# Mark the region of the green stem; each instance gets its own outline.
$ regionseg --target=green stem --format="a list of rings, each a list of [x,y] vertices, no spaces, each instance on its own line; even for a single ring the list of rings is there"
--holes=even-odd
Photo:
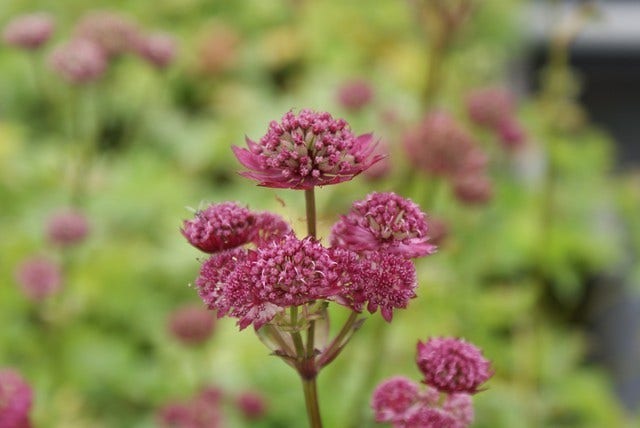
[[[303,387],[308,418],[310,428],[322,428],[322,422],[319,407],[316,380],[315,376],[309,379],[302,378]]]
[[[328,348],[324,351],[318,362],[318,366],[322,367],[332,361],[339,353],[341,345],[348,333],[349,333],[359,314],[353,310],[349,317],[337,335],[330,344]]]
[[[315,192],[313,187],[310,189],[305,190],[306,219],[307,223],[307,232],[310,237],[316,238],[316,215]]]
[[[298,329],[298,307],[293,305],[290,309],[291,327],[293,329],[291,333],[292,339],[293,339],[296,351],[296,355],[298,359],[303,359],[304,355],[304,346],[300,332]]]

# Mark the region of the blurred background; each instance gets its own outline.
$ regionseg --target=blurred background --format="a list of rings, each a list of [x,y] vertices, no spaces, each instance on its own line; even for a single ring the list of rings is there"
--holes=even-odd
[[[297,427],[305,424],[304,403],[296,373],[270,354],[249,329],[239,332],[234,322],[205,311],[193,285],[202,257],[180,234],[181,223],[206,203],[233,200],[257,210],[273,210],[304,231],[304,198],[296,191],[261,188],[241,176],[230,147],[263,136],[269,124],[291,109],[312,108],[346,119],[356,134],[374,132],[386,160],[350,182],[317,190],[320,232],[326,243],[332,223],[371,191],[393,191],[417,201],[429,215],[431,239],[440,247],[436,254],[418,261],[419,296],[389,324],[370,316],[343,354],[319,376],[321,410],[327,427],[374,427],[368,401],[375,384],[394,374],[416,379],[415,342],[433,336],[461,336],[483,348],[496,370],[487,390],[475,398],[476,427],[632,427],[640,425],[640,215],[640,120],[640,3],[636,1],[414,0],[235,0],[82,1],[6,0],[0,3],[0,230],[0,367],[16,369],[33,388],[33,427],[170,427],[171,414],[187,404],[201,408],[203,427]],[[458,165],[469,152],[474,162]]]

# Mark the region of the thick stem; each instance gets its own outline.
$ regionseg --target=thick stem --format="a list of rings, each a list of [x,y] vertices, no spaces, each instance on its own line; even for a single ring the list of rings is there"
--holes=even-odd
[[[291,334],[295,347],[297,359],[304,359],[304,346],[300,332],[298,329],[298,307],[293,305],[290,309],[291,326],[293,330]]]
[[[315,376],[309,379],[302,378],[303,387],[308,418],[310,428],[322,428],[322,422],[319,407],[316,380]]]
[[[307,235],[316,238],[316,215],[315,194],[313,186],[311,189],[305,190],[306,219],[307,223]]]

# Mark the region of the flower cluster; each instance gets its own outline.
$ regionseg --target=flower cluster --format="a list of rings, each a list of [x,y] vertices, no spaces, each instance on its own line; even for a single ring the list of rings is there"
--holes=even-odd
[[[65,209],[54,213],[48,220],[46,227],[46,233],[48,241],[55,245],[63,247],[72,246],[80,243],[85,240],[90,230],[88,219],[82,212],[76,209]]]
[[[404,136],[404,147],[408,157],[415,167],[432,175],[445,178],[452,184],[455,196],[462,202],[468,204],[481,204],[487,202],[492,196],[492,186],[486,174],[487,158],[471,135],[449,114],[443,111],[435,111],[427,114],[422,121],[407,131]]]
[[[431,254],[436,248],[428,243],[426,218],[415,203],[392,193],[372,193],[363,201],[356,201],[350,213],[337,222],[333,229],[330,248],[326,248],[315,238],[298,239],[281,217],[268,213],[256,213],[230,202],[212,205],[197,213],[195,219],[184,221],[183,234],[193,246],[213,255],[202,264],[196,285],[204,302],[220,316],[228,315],[238,319],[240,328],[253,324],[256,329],[271,321],[286,308],[303,305],[318,300],[335,301],[360,313],[365,307],[372,313],[380,309],[382,316],[388,321],[392,320],[393,309],[404,308],[414,296],[417,283],[415,268],[410,258]],[[255,248],[244,248],[251,243]]]
[[[382,158],[380,155],[372,155],[375,148],[371,134],[356,136],[352,133],[348,124],[343,119],[335,119],[328,113],[304,109],[298,115],[290,111],[285,114],[280,122],[272,121],[266,135],[256,142],[246,138],[248,149],[235,147],[233,149],[240,163],[249,170],[241,173],[245,177],[257,180],[261,186],[280,188],[305,189],[348,181]]]
[[[337,100],[341,106],[350,111],[359,111],[373,100],[374,96],[374,91],[370,83],[363,79],[355,79],[344,82],[338,89],[337,94]]]
[[[211,335],[214,329],[215,323],[215,319],[210,312],[198,305],[186,305],[177,309],[170,314],[168,321],[168,330],[177,340],[186,345],[191,346],[198,345],[206,341]]]
[[[32,390],[19,373],[12,369],[4,368],[0,368],[0,427],[7,428],[26,428],[30,427],[29,413],[32,406]]]
[[[17,268],[16,275],[16,279],[24,295],[29,299],[36,302],[41,301],[54,294],[59,290],[62,284],[62,275],[61,268],[54,262],[46,257],[36,256],[25,260]]]
[[[487,87],[474,90],[468,94],[466,102],[468,115],[473,122],[482,127],[490,130],[496,134],[504,147],[508,149],[516,149],[522,146],[526,139],[525,131],[515,115],[515,101],[512,93],[505,88],[501,87]]]
[[[424,377],[424,387],[409,379],[399,376],[393,377],[379,384],[373,393],[371,403],[377,422],[391,422],[395,428],[466,428],[474,421],[474,413],[471,395],[479,391],[479,386],[489,379],[492,374],[489,363],[475,346],[462,340],[450,338],[433,338],[424,343],[418,342],[417,364]]]

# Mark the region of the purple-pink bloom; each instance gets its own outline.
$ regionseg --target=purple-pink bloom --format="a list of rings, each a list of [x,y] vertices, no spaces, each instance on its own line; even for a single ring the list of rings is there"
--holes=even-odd
[[[511,92],[507,89],[503,87],[492,86],[483,88],[476,89],[470,92],[466,100],[468,114],[472,121],[481,126],[494,129],[497,129],[502,121],[506,118],[512,117],[514,112],[515,106],[514,98]]]
[[[41,301],[57,292],[60,288],[62,284],[62,274],[59,266],[52,261],[44,257],[36,256],[23,261],[18,267],[16,273],[16,279],[26,297],[34,301]]]
[[[464,428],[465,426],[451,414],[441,409],[423,406],[410,413],[401,423],[397,424],[397,428]]]
[[[26,50],[34,50],[39,48],[49,40],[54,30],[54,20],[49,14],[40,12],[18,16],[10,21],[4,29],[2,35],[4,42],[9,45]]]
[[[334,119],[328,112],[315,112],[304,108],[297,116],[291,110],[285,114],[280,122],[271,121],[267,134],[256,143],[247,138],[248,149],[233,146],[234,152],[240,163],[249,170],[241,173],[245,177],[258,181],[261,186],[280,188],[305,189],[348,181],[382,158],[379,154],[372,156],[375,145],[371,134],[356,136],[352,133],[348,124],[342,119]]]
[[[293,234],[293,231],[288,223],[278,215],[268,212],[256,213],[256,219],[254,231],[252,235],[252,241],[256,246],[260,246],[281,238],[287,235]]]
[[[525,131],[519,121],[516,118],[510,117],[501,121],[498,126],[497,132],[503,147],[510,150],[514,150],[520,147],[525,143],[526,137]]]
[[[30,387],[23,378],[16,370],[8,368],[0,368],[0,427],[5,428],[30,428],[29,415],[32,405],[32,391]]]
[[[238,248],[220,252],[214,254],[202,264],[199,275],[195,282],[199,295],[208,307],[208,308],[216,311],[218,318],[226,315],[229,309],[230,300],[226,299],[222,300],[225,292],[225,286],[230,275],[235,270],[238,263],[245,258],[247,254],[245,250]]]
[[[336,97],[341,106],[348,110],[355,111],[360,110],[372,101],[374,97],[374,91],[370,83],[364,79],[355,79],[344,82],[338,89]]]
[[[351,211],[340,219],[332,228],[330,240],[332,246],[346,248],[356,252],[375,251],[389,252],[402,255],[409,258],[413,258],[431,254],[437,250],[435,246],[428,243],[428,228],[425,215],[417,204],[392,192],[386,193],[373,192],[366,199],[354,202]]]
[[[55,48],[49,57],[49,63],[52,69],[64,79],[68,82],[74,84],[86,84],[98,80],[103,74],[107,66],[107,61],[103,50],[95,43],[86,39],[74,39],[66,43]]]
[[[252,323],[257,330],[269,321],[286,307],[297,306],[316,300],[328,298],[337,294],[340,289],[338,268],[329,251],[311,236],[299,241],[294,235],[289,235],[278,241],[274,241],[255,250],[250,250],[245,258],[239,261],[234,270],[226,280],[218,306],[224,311],[228,310],[230,315],[239,319],[239,325],[242,330]]]
[[[184,305],[171,313],[168,319],[168,329],[173,336],[182,343],[189,346],[198,345],[205,342],[212,335],[215,324],[214,316],[204,308],[199,305]]]
[[[163,33],[157,33],[149,35],[141,36],[137,41],[135,45],[135,51],[140,57],[158,69],[164,69],[174,60],[176,53],[176,44],[175,40],[171,35]]]
[[[139,32],[137,26],[126,17],[115,12],[105,11],[92,11],[81,18],[74,31],[75,36],[84,39],[90,40],[100,47],[104,54],[109,58],[115,57],[134,49],[139,38]]]
[[[371,400],[371,406],[374,411],[376,422],[398,422],[403,421],[408,414],[410,410],[419,400],[420,389],[418,384],[405,377],[399,376],[395,376],[379,384],[374,391]]]
[[[203,387],[199,393],[185,402],[172,402],[165,405],[157,411],[157,418],[159,425],[163,428],[222,428],[223,424],[222,414],[220,406],[220,401],[222,397],[222,391],[214,387]]]
[[[203,210],[196,212],[195,218],[191,220],[185,220],[181,232],[193,246],[207,253],[213,253],[237,247],[246,244],[251,241],[255,231],[256,215],[246,208],[232,202],[225,202],[218,204],[212,204]]]
[[[263,395],[254,391],[245,391],[238,396],[236,400],[236,404],[246,419],[254,421],[263,418],[266,413],[267,407],[265,399]]]
[[[480,174],[463,174],[455,177],[453,184],[455,197],[461,202],[468,205],[481,205],[487,203],[493,197],[493,189],[491,181],[484,175]]]
[[[75,209],[65,209],[55,213],[48,219],[46,229],[47,239],[53,244],[65,247],[74,245],[83,241],[89,233],[89,223],[86,217],[82,212]]]
[[[443,405],[443,409],[452,415],[457,419],[465,426],[470,426],[474,420],[475,414],[471,395],[462,393],[448,395]]]
[[[417,364],[424,377],[423,382],[443,392],[452,393],[462,393],[473,394],[477,392],[479,387],[491,377],[493,373],[488,360],[484,358],[481,351],[472,344],[461,339],[451,338],[430,338],[426,343],[418,342],[417,347]]]

